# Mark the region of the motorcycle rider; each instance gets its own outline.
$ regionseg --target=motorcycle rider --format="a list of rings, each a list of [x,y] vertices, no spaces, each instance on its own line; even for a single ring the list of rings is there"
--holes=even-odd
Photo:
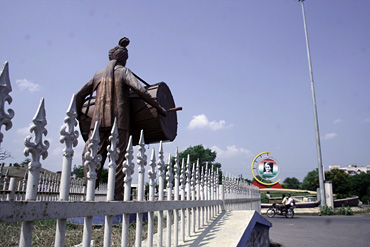
[[[286,201],[285,204],[285,210],[287,210],[293,206],[294,204],[293,203],[293,199],[289,193]]]
[[[281,203],[283,204],[279,205],[278,206],[280,211],[283,212],[285,208],[285,205],[287,201],[287,196],[286,198],[285,194],[282,194],[282,202]]]

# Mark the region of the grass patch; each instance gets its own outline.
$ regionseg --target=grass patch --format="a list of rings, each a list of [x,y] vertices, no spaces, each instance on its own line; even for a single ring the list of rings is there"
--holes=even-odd
[[[34,221],[33,228],[32,241],[31,246],[54,246],[57,220],[44,220],[42,221]],[[16,222],[12,223],[0,223],[0,247],[19,246],[19,241],[22,222]],[[72,223],[67,221],[66,227],[65,246],[73,246],[82,243],[83,237],[83,225]],[[93,225],[92,230],[92,235],[91,239],[94,240],[94,246],[104,246],[104,225]],[[121,246],[122,224],[112,225],[111,246]],[[136,223],[131,223],[129,227],[129,246],[134,246],[135,242],[136,227]],[[142,226],[142,240],[147,238],[148,230],[148,222],[144,222]],[[154,218],[154,235],[157,231],[158,221],[157,215]],[[166,228],[166,216],[164,216],[163,222],[164,220],[163,228]]]
[[[56,227],[56,220],[46,220],[42,221],[35,221],[33,227],[32,242],[31,246],[54,246]],[[0,247],[17,246],[19,245],[20,232],[22,223],[20,221],[15,223],[0,223]],[[65,246],[73,246],[82,243],[83,235],[83,225],[80,225],[67,222],[66,229]],[[93,225],[92,230],[92,239],[94,242],[95,246],[103,246],[104,242],[104,226],[97,225]],[[112,230],[112,237],[111,235],[112,246],[121,246],[122,225],[113,225]],[[135,241],[135,224],[131,224],[129,234],[129,246],[133,246]],[[143,236],[146,236],[144,230],[144,223],[143,226]]]
[[[321,215],[354,215],[354,213],[350,206],[346,206],[346,208],[343,204],[342,206],[334,211],[333,208],[328,206],[320,207],[320,211]]]

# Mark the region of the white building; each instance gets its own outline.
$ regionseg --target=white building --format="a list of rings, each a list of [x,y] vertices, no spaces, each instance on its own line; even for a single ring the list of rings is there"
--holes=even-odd
[[[354,175],[359,174],[363,172],[368,173],[370,172],[370,165],[368,165],[365,167],[358,167],[358,165],[356,164],[351,164],[346,167],[341,167],[338,165],[329,165],[329,171],[333,169],[337,169],[344,170],[347,174],[352,175]]]

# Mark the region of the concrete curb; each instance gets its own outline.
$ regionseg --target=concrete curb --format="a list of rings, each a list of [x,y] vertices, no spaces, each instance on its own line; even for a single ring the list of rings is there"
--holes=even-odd
[[[318,207],[314,207],[316,208],[295,208],[294,210],[295,214],[317,214],[317,216],[320,212],[320,208]],[[357,207],[351,207],[351,208],[354,213],[358,213],[367,212],[368,209],[367,208]],[[264,208],[262,209],[261,210],[261,214],[266,214],[268,208]],[[340,208],[335,208],[335,210],[338,210]]]

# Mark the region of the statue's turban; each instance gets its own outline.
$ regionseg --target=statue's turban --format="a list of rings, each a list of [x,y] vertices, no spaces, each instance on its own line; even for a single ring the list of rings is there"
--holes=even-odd
[[[109,52],[109,60],[115,60],[126,61],[128,58],[128,52],[126,48],[126,47],[129,43],[130,42],[128,38],[125,37],[121,39],[120,40],[117,47],[112,48]]]

